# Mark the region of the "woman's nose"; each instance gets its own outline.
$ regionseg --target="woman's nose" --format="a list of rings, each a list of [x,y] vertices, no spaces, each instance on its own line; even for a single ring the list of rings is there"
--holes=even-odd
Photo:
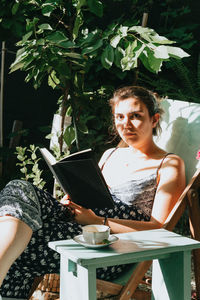
[[[127,128],[133,127],[132,126],[132,125],[129,118],[127,117],[125,117],[124,120],[124,127]]]

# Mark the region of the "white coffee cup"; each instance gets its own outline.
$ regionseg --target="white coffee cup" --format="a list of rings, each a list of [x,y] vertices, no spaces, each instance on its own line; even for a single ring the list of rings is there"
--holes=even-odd
[[[105,225],[91,224],[93,225],[87,225],[82,227],[82,229],[83,237],[86,243],[94,245],[97,244],[101,244],[104,240],[108,240],[110,233],[110,227]]]

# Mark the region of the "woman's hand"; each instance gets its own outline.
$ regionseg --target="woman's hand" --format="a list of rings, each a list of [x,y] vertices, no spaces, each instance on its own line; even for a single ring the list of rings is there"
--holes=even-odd
[[[72,212],[74,214],[74,218],[77,223],[82,225],[95,224],[102,224],[102,218],[97,216],[91,209],[88,209],[84,208],[77,204],[71,201],[69,195],[65,195],[61,200],[60,203],[62,203],[64,205],[68,206],[68,207]]]
[[[71,201],[69,205],[70,209],[74,210],[75,217],[75,221],[79,224],[83,225],[94,224],[102,224],[102,218],[97,216],[91,209],[87,209],[80,206]]]
[[[71,201],[70,202],[70,198],[69,194],[65,194],[65,195],[60,201],[61,204],[68,206],[69,205]]]

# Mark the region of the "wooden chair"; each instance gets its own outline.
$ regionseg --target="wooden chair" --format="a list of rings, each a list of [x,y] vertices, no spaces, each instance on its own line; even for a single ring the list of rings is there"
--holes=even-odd
[[[168,217],[163,227],[168,230],[173,230],[175,226],[180,219],[186,209],[187,205],[189,208],[189,215],[190,223],[191,237],[195,239],[200,240],[200,210],[199,197],[198,193],[200,188],[200,169],[198,169],[183,192],[175,206]],[[116,299],[121,300],[126,300],[131,299],[131,295],[138,299],[137,296],[139,292],[136,292],[137,286],[141,283],[144,276],[150,267],[153,261],[146,261],[137,264],[130,277],[125,285],[116,282],[116,281],[110,282],[99,280],[97,280],[97,290],[103,290],[106,294],[119,295]],[[199,297],[200,287],[200,250],[194,250],[193,253],[194,257],[195,277],[196,284],[198,297]],[[143,300],[150,299],[149,295],[142,294]],[[122,282],[127,278],[122,278],[121,280]],[[119,278],[118,282],[120,282]]]
[[[199,132],[200,116],[200,105],[195,103],[191,103],[175,100],[166,99],[161,103],[165,113],[164,117],[161,123],[162,133],[160,137],[155,138],[155,142],[162,148],[169,152],[175,153],[183,158],[186,166],[186,177],[188,184],[167,219],[163,227],[168,230],[173,230],[186,209],[187,207],[189,211],[189,218],[191,237],[197,240],[200,240],[200,205],[199,201],[200,197],[199,193],[200,189],[200,169],[196,170],[198,161],[195,158],[200,145],[200,136]],[[130,299],[131,295],[135,295],[135,299],[137,299],[136,290],[138,286],[141,282],[145,274],[150,267],[152,262],[150,261],[144,261],[144,262],[137,264],[131,275],[127,274],[128,279],[122,277],[122,278],[111,283],[111,282],[97,280],[97,289],[102,290],[106,293],[110,293],[119,296],[115,298],[121,300]],[[197,299],[200,299],[200,250],[194,250],[193,253]],[[143,295],[141,299],[149,299],[147,295]]]
[[[200,179],[200,169],[197,170],[197,161],[195,158],[200,145],[200,136],[199,132],[200,116],[200,105],[176,100],[164,100],[162,103],[165,113],[164,117],[161,123],[162,131],[163,131],[161,137],[156,138],[156,143],[168,152],[173,152],[182,157],[185,162],[186,168],[186,175],[188,184],[167,219],[163,227],[168,230],[173,230],[176,225],[187,208],[189,209],[189,218],[191,237],[200,241],[200,208],[199,201]],[[152,262],[150,261],[144,261],[144,262],[137,264],[133,271],[131,270],[114,282],[110,282],[99,280],[97,280],[97,287],[98,291],[103,290],[106,294],[117,295],[115,299],[125,300],[126,299],[131,299],[131,295],[134,295],[134,299],[150,299],[150,295],[147,293],[143,293],[140,295],[141,292],[137,290],[138,285],[141,283],[145,274],[150,267]],[[200,250],[194,250],[193,252],[195,276],[197,296],[200,300]]]
[[[190,225],[191,237],[195,239],[200,240],[200,205],[199,200],[200,178],[200,167],[189,182],[167,219],[163,227],[168,230],[173,230],[176,225],[185,211],[188,206],[189,209],[189,217]],[[97,280],[97,291],[103,291],[104,294],[111,295],[115,296],[115,299],[122,300],[129,300],[133,297],[138,300],[140,299],[145,300],[149,300],[151,296],[148,292],[141,291],[137,289],[138,285],[142,282],[144,276],[150,267],[153,261],[146,261],[137,264],[133,270],[131,269],[127,273],[123,275],[118,279],[112,282],[105,281],[101,280]],[[193,250],[194,264],[195,276],[197,296],[199,300],[200,284],[200,250]],[[52,298],[54,289],[52,281],[45,290],[44,288],[45,284],[41,284],[41,280],[45,281],[48,280],[40,276],[37,283],[34,288],[35,289],[38,283],[40,289],[43,285],[43,292],[46,292],[46,299],[55,299],[59,296]],[[30,299],[37,299],[32,296]],[[54,280],[53,276],[49,276],[52,278]],[[58,277],[55,279],[58,280]]]
[[[161,103],[165,113],[164,117],[161,123],[162,133],[160,137],[155,138],[155,142],[162,148],[169,152],[175,153],[183,158],[186,166],[186,178],[188,183],[186,187],[175,206],[168,217],[163,227],[168,230],[173,230],[186,209],[187,207],[189,211],[189,218],[191,237],[200,241],[200,194],[200,168],[196,171],[198,162],[195,159],[197,151],[200,146],[200,136],[199,132],[200,116],[200,105],[195,103],[190,103],[182,101],[166,99]],[[118,295],[116,298],[121,300],[130,299],[131,295],[135,295],[135,299],[137,299],[136,290],[138,286],[142,281],[145,274],[150,267],[152,262],[150,261],[144,261],[146,262],[139,263],[132,272],[131,276],[127,274],[128,279],[123,277],[122,278],[111,283],[111,282],[97,280],[97,289],[109,294]],[[195,279],[196,285],[197,299],[200,299],[200,250],[193,250],[194,263]],[[150,299],[149,296],[143,294],[142,299]]]

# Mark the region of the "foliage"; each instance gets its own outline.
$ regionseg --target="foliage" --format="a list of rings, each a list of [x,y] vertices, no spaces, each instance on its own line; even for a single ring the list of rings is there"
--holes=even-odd
[[[17,53],[15,62],[11,66],[11,72],[20,69],[29,73],[26,79],[27,83],[32,78],[35,88],[39,87],[45,75],[49,74],[49,84],[54,88],[57,86],[63,89],[68,81],[73,77],[73,84],[78,88],[82,88],[85,73],[90,73],[90,70],[100,72],[102,68],[109,69],[113,66],[119,69],[118,71],[129,71],[138,66],[139,58],[146,68],[152,72],[158,73],[161,69],[162,63],[172,57],[181,58],[189,55],[181,49],[170,45],[174,43],[166,38],[158,35],[153,29],[136,26],[125,26],[122,24],[117,24],[115,20],[110,23],[106,30],[98,28],[90,32],[84,27],[78,31],[76,20],[73,29],[69,33],[61,28],[52,28],[52,18],[49,23],[42,23],[38,17],[27,21],[27,32],[21,41],[16,44],[22,48]],[[77,9],[76,17],[77,19],[81,9]],[[123,76],[120,72],[116,72],[116,76]],[[67,22],[64,27],[70,27]],[[46,14],[42,9],[43,14]],[[51,13],[47,14],[50,17]]]
[[[195,31],[199,31],[200,25],[198,21],[198,17],[195,19],[194,14],[195,16],[195,5],[190,1],[181,0],[178,4],[168,0],[162,2],[160,6],[160,24],[158,25],[162,33],[168,37],[175,40],[180,47],[184,49],[190,50],[196,46],[197,46],[198,42],[195,36]],[[196,15],[198,16],[198,13]]]
[[[41,83],[48,75],[48,83],[54,89],[60,89],[61,93],[59,113],[62,117],[61,130],[59,141],[62,154],[64,141],[70,147],[76,140],[76,148],[80,148],[79,137],[83,132],[88,135],[89,131],[87,125],[94,117],[94,115],[81,115],[80,110],[87,102],[89,106],[92,100],[95,106],[98,100],[93,99],[98,99],[110,95],[117,83],[136,81],[139,63],[152,73],[159,73],[164,62],[173,58],[180,59],[189,55],[180,48],[173,46],[174,42],[160,35],[151,28],[139,26],[134,13],[132,17],[130,11],[135,12],[136,1],[129,1],[125,4],[118,0],[108,2],[104,1],[76,0],[71,1],[51,0],[42,1],[41,0],[18,2],[15,12],[20,11],[22,5],[25,10],[25,5],[29,3],[29,9],[26,13],[26,31],[22,38],[17,44],[19,48],[15,60],[11,66],[11,72],[19,69],[27,73],[26,82],[32,81],[35,88],[40,87]],[[64,122],[67,110],[72,118],[72,124],[64,130]],[[117,9],[110,19],[110,8],[116,5]]]
[[[164,96],[174,99],[196,103],[200,103],[200,80],[199,76],[200,68],[200,56],[199,56],[196,64],[196,68],[194,68],[194,63],[191,63],[191,59],[187,64],[182,61],[171,61],[168,65],[168,76],[156,77],[145,74],[141,71],[139,80],[140,84],[149,86],[151,89],[152,87]],[[173,80],[171,80],[172,76],[173,76]],[[171,78],[170,77],[171,74]]]
[[[196,55],[200,27],[198,11],[195,7],[198,1],[183,0],[177,1],[168,0],[164,1],[140,0],[93,0],[54,1],[48,0],[44,1],[34,0],[1,0],[0,21],[0,35],[2,40],[10,39],[21,40],[18,44],[19,49],[15,62],[12,67],[13,71],[18,68],[26,71],[26,82],[32,80],[35,88],[40,87],[42,80],[48,79],[49,84],[55,89],[60,89],[62,95],[59,101],[59,112],[64,118],[68,110],[68,116],[73,116],[72,125],[64,132],[60,131],[60,140],[65,139],[65,143],[73,150],[75,138],[78,147],[91,147],[96,148],[98,153],[99,148],[106,147],[107,135],[106,127],[110,126],[109,109],[106,102],[115,87],[126,84],[142,84],[172,98],[185,99],[199,102],[199,79]],[[157,31],[170,41],[175,40],[178,46],[190,53],[193,59],[189,59],[189,63],[171,58],[166,47],[171,45],[155,44],[155,49],[160,49],[162,53],[161,59],[152,48],[148,37],[155,39]],[[143,12],[149,12],[148,26],[155,29],[153,32],[149,27],[144,29],[139,26],[141,21]],[[62,146],[54,151],[57,156],[61,156]],[[162,72],[157,71],[162,67]]]
[[[24,33],[25,35],[25,30],[26,18],[27,14],[32,14],[33,6],[28,4],[31,1],[23,1],[23,5],[21,1],[11,1],[1,0],[0,21],[0,35],[2,40],[6,40],[11,37],[13,37],[20,38]]]
[[[165,64],[158,76],[143,69],[139,72],[138,84],[145,85],[151,89],[155,90],[163,96],[166,96],[172,99],[178,99],[180,100],[199,103],[200,96],[199,83],[199,34],[200,26],[198,13],[200,6],[200,2],[180,0],[179,3],[170,0],[166,0],[159,5],[153,4],[150,10],[150,18],[151,16],[150,24],[152,25],[153,20],[156,20],[155,28],[159,28],[160,33],[170,39],[176,40],[178,46],[187,51],[192,55],[186,60],[176,60],[172,59]],[[159,19],[155,17],[159,15]]]
[[[20,178],[27,181],[32,181],[34,185],[41,189],[45,187],[45,182],[42,178],[41,176],[43,172],[43,171],[40,170],[38,163],[40,159],[41,158],[37,158],[37,154],[36,153],[38,149],[39,148],[34,145],[30,145],[30,146],[29,150],[27,147],[16,147],[16,149],[17,159],[21,162],[17,163],[17,166],[20,166],[20,170],[23,175],[24,176]]]

